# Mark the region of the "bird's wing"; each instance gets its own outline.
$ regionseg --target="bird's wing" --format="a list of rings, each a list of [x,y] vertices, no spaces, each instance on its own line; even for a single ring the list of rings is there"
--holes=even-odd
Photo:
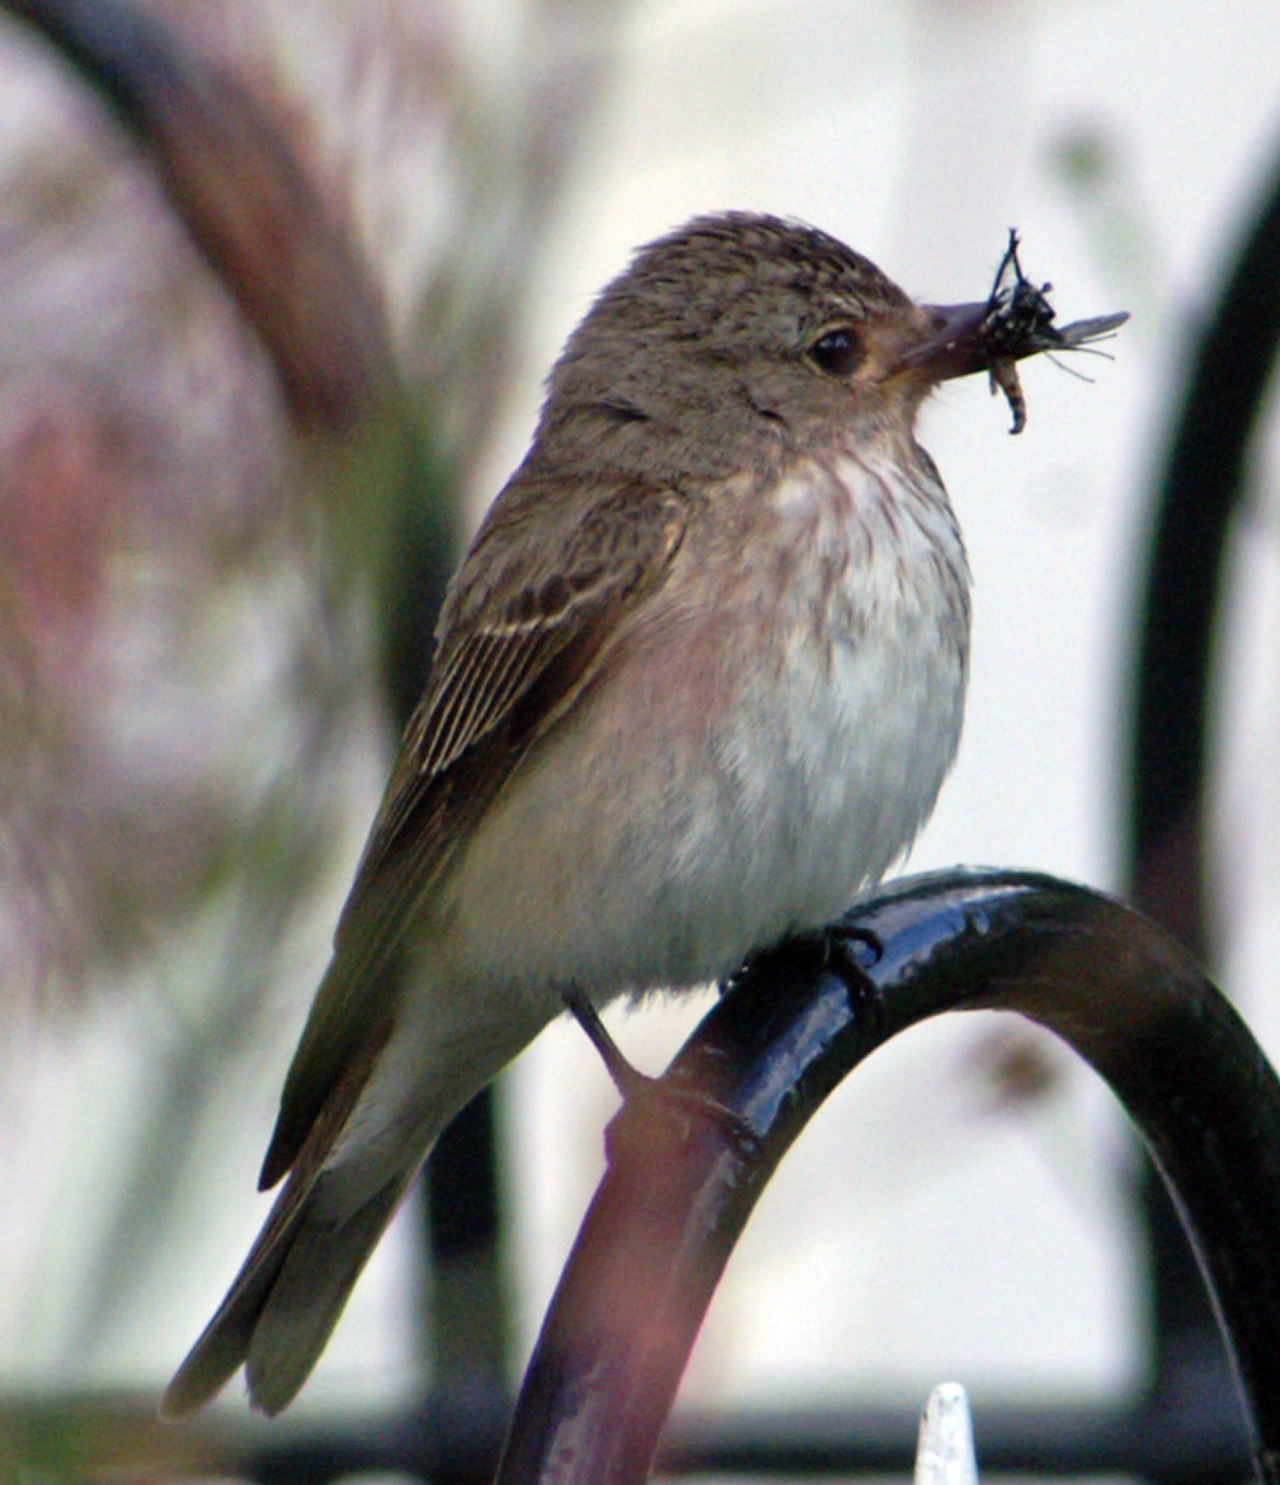
[[[369,1049],[389,1036],[394,1005],[382,975],[409,919],[451,854],[453,845],[494,796],[530,747],[571,708],[607,662],[610,645],[629,616],[663,583],[684,533],[688,505],[679,493],[626,483],[597,494],[584,515],[563,481],[519,476],[494,507],[454,585],[442,617],[433,678],[410,724],[336,932],[334,956],[317,995],[285,1082],[278,1120],[259,1180],[264,1190],[286,1173],[349,1062],[369,1063]]]

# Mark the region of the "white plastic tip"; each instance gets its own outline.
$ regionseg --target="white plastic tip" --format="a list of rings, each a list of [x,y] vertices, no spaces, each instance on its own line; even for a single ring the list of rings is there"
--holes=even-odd
[[[919,1433],[914,1485],[977,1485],[978,1477],[970,1409],[965,1389],[957,1383],[943,1383],[933,1388],[923,1411]]]

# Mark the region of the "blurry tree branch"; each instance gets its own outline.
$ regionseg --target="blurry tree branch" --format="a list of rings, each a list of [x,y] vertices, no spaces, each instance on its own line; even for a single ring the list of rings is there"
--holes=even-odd
[[[376,287],[343,224],[336,222],[274,123],[237,78],[184,49],[161,21],[126,0],[6,0],[6,8],[41,31],[112,106],[158,167],[170,204],[267,349],[285,390],[291,417],[300,426],[340,429],[388,395],[398,398],[394,360]]]

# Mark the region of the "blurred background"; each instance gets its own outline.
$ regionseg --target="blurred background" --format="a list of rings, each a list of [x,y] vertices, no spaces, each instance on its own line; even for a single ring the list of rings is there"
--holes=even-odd
[[[980,378],[946,386],[926,411],[920,438],[939,463],[966,532],[975,578],[974,669],[961,758],[909,866],[1024,865],[1118,891],[1138,598],[1156,476],[1194,338],[1273,173],[1280,142],[1280,11],[1268,0],[1143,6],[1134,0],[379,0],[137,0],[192,52],[235,80],[311,181],[323,223],[354,252],[335,278],[366,381],[295,381],[177,217],[161,172],[44,41],[0,10],[0,1160],[8,1181],[0,1245],[0,1389],[160,1388],[222,1295],[268,1206],[254,1189],[281,1082],[394,749],[386,654],[426,646],[414,617],[423,595],[396,565],[406,524],[429,528],[439,560],[469,531],[524,450],[546,372],[566,335],[634,246],[707,209],[738,207],[798,216],[842,237],[922,300],[984,297],[1014,224],[1030,278],[1051,281],[1061,321],[1125,308],[1134,316],[1102,358],[1023,363],[1030,423],[1019,439]],[[918,1396],[945,1375],[984,1399],[1110,1396],[1143,1367],[1142,1247],[1124,1191],[1135,1155],[1107,1093],[1068,1053],[1010,1021],[980,1015],[923,1028],[883,1052],[831,1099],[767,1191],[714,1304],[680,1397],[699,1406]],[[1280,770],[1278,419],[1269,410],[1252,445],[1249,497],[1235,518],[1217,657],[1210,810],[1212,968],[1274,1056],[1280,1055],[1280,1005],[1268,991],[1280,945]],[[595,1181],[615,1094],[582,1036],[556,1025],[510,1071],[497,1104],[515,1357],[522,1364]],[[297,1412],[406,1401],[422,1389],[419,1314],[433,1302],[414,1256],[421,1218],[407,1207],[369,1269]],[[628,1054],[659,1071],[710,1000],[610,1016]],[[405,447],[429,481],[400,479]]]

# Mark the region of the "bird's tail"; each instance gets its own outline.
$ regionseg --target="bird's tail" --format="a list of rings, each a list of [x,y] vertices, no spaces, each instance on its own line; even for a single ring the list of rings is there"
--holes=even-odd
[[[366,1034],[339,1069],[299,1137],[300,1121],[289,1124],[284,1103],[262,1176],[269,1185],[287,1168],[288,1176],[264,1226],[226,1296],[163,1395],[161,1414],[182,1417],[208,1401],[243,1363],[252,1404],[268,1414],[278,1413],[294,1398],[315,1365],[364,1266],[413,1179],[447,1122],[550,1018],[556,1008],[534,1003],[525,1011],[496,995],[490,1004],[473,996],[432,994],[426,982],[414,1000],[405,1000],[397,1024],[386,1037]]]
[[[186,1415],[208,1401],[243,1363],[252,1403],[270,1416],[279,1412],[295,1397],[318,1360],[357,1279],[418,1169],[419,1161],[391,1179],[353,1211],[336,1215],[326,1187],[337,1173],[324,1173],[308,1181],[304,1172],[296,1172],[285,1185],[263,1229],[222,1304],[178,1370],[163,1397],[160,1413],[170,1419]]]

